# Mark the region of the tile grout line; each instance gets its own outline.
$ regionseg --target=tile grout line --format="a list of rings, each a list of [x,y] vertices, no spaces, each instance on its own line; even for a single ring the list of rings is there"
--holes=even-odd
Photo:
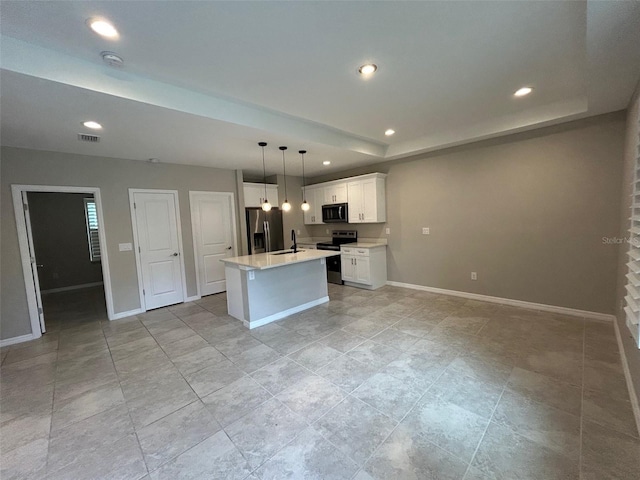
[[[407,411],[403,417],[399,420],[389,433],[379,444],[363,463],[352,479],[357,475],[360,470],[364,470],[364,467],[380,448],[391,436],[395,432],[398,427],[413,410],[416,406],[424,397],[430,391],[433,386],[442,376],[446,370],[446,367],[427,388],[423,393],[413,404]],[[429,443],[451,455],[448,451],[430,441],[431,440],[426,439]],[[358,399],[358,400],[362,401],[368,405],[370,405],[362,400]],[[457,456],[453,455],[455,458],[459,458]],[[394,419],[383,414],[389,418]]]
[[[109,352],[115,373],[118,380],[118,384],[122,394],[124,400],[124,404],[127,409],[127,414],[131,423],[135,437],[137,442],[147,475],[151,472],[150,471],[145,458],[143,449],[139,439],[136,427],[131,414],[131,410],[123,389],[121,379],[112,354],[111,347],[108,342],[107,337],[104,331],[104,327],[101,323],[102,332],[105,337],[105,341],[107,344],[107,348]],[[138,322],[146,329],[146,327],[138,317],[137,318]],[[147,332],[150,333],[147,328]],[[144,475],[140,477],[141,479]]]
[[[501,392],[499,397],[492,411],[486,426],[483,433],[469,462],[466,470],[462,478],[465,479],[469,471],[480,447],[489,428],[492,420],[506,390],[507,390],[508,380],[507,380],[504,385]]]

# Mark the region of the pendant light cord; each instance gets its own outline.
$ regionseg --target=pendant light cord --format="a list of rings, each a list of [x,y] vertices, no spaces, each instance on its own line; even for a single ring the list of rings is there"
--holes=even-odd
[[[266,142],[264,145],[261,145],[262,149],[263,170],[263,177],[265,196],[265,204],[267,200],[267,196],[266,177],[265,157],[264,155],[264,146],[266,146]]]
[[[281,145],[280,150],[282,151],[283,161],[283,174],[284,178],[285,194],[285,202],[288,202],[287,188],[286,175],[286,168],[285,155],[285,151],[287,147],[282,147]]]
[[[303,200],[306,201],[306,180],[305,176],[304,159],[304,153],[307,153],[304,151],[300,151],[299,153],[301,154],[302,159],[302,163],[303,183]]]

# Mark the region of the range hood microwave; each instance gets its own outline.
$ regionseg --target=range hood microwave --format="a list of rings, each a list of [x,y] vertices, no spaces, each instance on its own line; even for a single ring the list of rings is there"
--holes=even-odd
[[[325,223],[348,223],[348,203],[339,203],[335,204],[322,205],[322,221]]]

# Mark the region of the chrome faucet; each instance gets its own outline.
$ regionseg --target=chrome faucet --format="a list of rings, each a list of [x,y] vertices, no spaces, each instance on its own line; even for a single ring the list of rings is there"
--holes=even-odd
[[[297,253],[297,248],[296,233],[294,229],[292,229],[291,234],[291,239],[293,242],[293,244],[291,248],[293,251],[293,253]]]

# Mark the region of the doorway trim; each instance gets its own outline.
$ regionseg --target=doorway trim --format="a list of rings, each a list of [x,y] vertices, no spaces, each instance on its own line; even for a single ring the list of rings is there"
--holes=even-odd
[[[141,193],[173,194],[174,198],[178,239],[178,243],[180,252],[180,264],[182,279],[183,299],[183,303],[189,301],[198,299],[198,297],[193,298],[189,298],[187,294],[186,277],[183,242],[182,241],[181,221],[178,190],[128,188],[133,237],[133,247],[136,264],[140,305],[140,313],[147,311],[143,290],[142,268],[139,249],[139,242],[134,202],[134,193]]]
[[[106,238],[106,229],[103,212],[100,188],[95,187],[34,185],[13,184],[11,185],[19,247],[25,285],[29,315],[32,333],[30,338],[25,338],[20,341],[26,341],[30,339],[36,339],[42,336],[38,314],[37,303],[29,252],[27,230],[22,203],[22,192],[77,193],[93,194],[96,205],[98,220],[102,226],[99,230],[99,238],[101,246],[101,260],[107,315],[109,320],[114,319],[114,312]],[[5,339],[9,341],[13,339]]]
[[[198,298],[202,295],[200,282],[199,259],[199,255],[197,247],[196,234],[196,227],[200,229],[199,220],[194,214],[193,205],[193,196],[199,194],[212,194],[225,196],[229,198],[230,208],[230,218],[232,231],[234,252],[238,255],[237,223],[235,202],[234,193],[232,192],[195,191],[189,191],[190,210],[192,225],[192,234],[194,257],[194,261],[196,277],[197,294]]]

